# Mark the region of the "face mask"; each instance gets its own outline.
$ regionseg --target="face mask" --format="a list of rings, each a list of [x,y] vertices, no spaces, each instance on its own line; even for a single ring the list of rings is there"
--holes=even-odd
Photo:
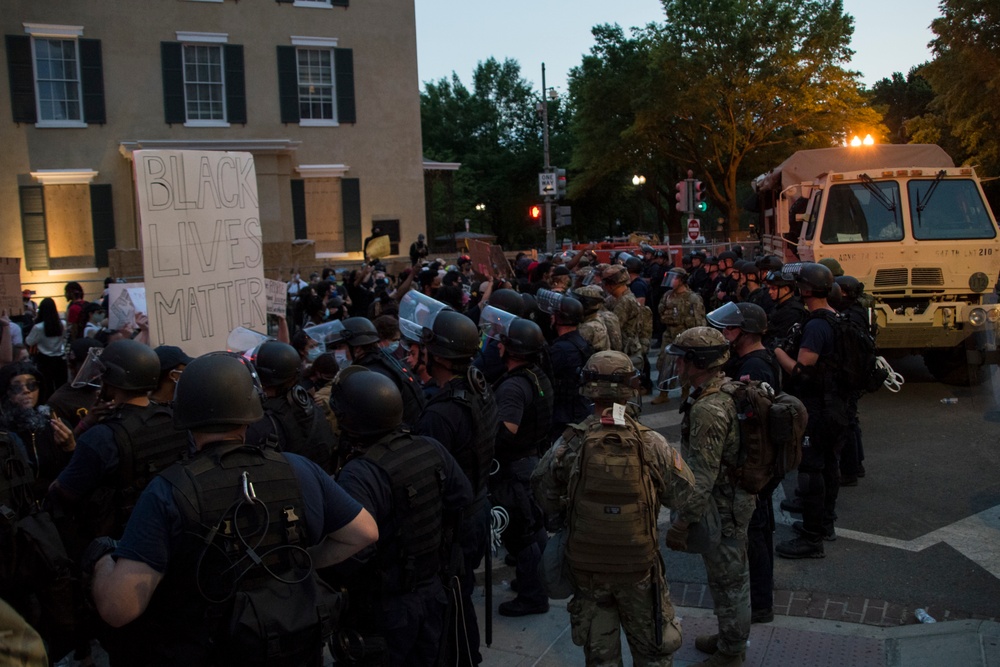
[[[318,346],[308,350],[306,354],[308,361],[313,362],[323,353],[323,350]]]
[[[327,308],[324,313],[324,319],[325,319],[329,318],[330,314],[330,310],[331,309]]]
[[[395,355],[395,354],[398,349],[400,345],[399,341],[394,341],[384,348],[385,352],[391,355]]]
[[[346,350],[341,349],[341,350],[334,350],[334,356],[338,364],[339,368],[343,369],[351,365],[351,361]]]

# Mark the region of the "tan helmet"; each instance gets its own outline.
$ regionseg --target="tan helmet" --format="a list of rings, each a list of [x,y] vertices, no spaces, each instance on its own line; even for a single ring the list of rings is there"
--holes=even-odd
[[[597,285],[591,285],[575,288],[571,293],[578,298],[583,305],[585,315],[597,312],[602,306],[607,295],[601,287]]]
[[[683,357],[686,361],[693,362],[698,369],[708,369],[722,366],[729,358],[729,345],[720,331],[714,328],[705,326],[699,326],[687,329],[676,337],[673,343],[666,348],[667,354]]]
[[[601,272],[602,282],[609,285],[620,285],[628,282],[629,278],[627,269],[621,265],[610,265]]]
[[[628,356],[619,351],[602,351],[594,354],[589,358],[582,370],[580,392],[583,396],[626,403],[636,395],[640,385],[639,375]]]

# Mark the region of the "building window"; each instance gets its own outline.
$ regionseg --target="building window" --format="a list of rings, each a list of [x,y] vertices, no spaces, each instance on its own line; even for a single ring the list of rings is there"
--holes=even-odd
[[[327,49],[298,48],[297,52],[300,120],[322,120],[335,121],[333,68],[332,67],[332,51]]]
[[[286,123],[296,123],[306,126],[328,126],[356,122],[353,75],[353,53],[351,49],[336,48],[337,39],[331,38],[308,37],[292,37],[292,46],[277,46],[281,122]]]
[[[186,116],[187,121],[225,121],[225,91],[222,45],[197,45],[185,44],[183,49]]]
[[[83,122],[81,98],[80,73],[76,40],[37,38],[33,40],[35,73],[39,122]]]
[[[39,178],[47,184],[19,187],[25,267],[28,271],[84,269],[108,266],[108,250],[115,247],[114,215],[110,184],[89,184],[75,181],[88,180],[86,170],[81,171],[82,176],[73,178],[77,170],[67,170],[61,174],[57,170],[51,173],[38,173]]]
[[[13,121],[20,123],[31,123],[41,127],[86,127],[88,123],[106,123],[101,46],[100,40],[83,39],[83,27],[36,24],[27,23],[25,27],[26,35],[7,35],[6,40]]]

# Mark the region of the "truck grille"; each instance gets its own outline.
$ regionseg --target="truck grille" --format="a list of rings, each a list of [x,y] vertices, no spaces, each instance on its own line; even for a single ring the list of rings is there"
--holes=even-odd
[[[916,286],[943,286],[944,283],[942,270],[939,268],[914,268],[912,271],[912,284]]]
[[[908,270],[905,268],[897,269],[881,269],[877,271],[874,283],[874,288],[885,287],[905,287],[908,283]]]

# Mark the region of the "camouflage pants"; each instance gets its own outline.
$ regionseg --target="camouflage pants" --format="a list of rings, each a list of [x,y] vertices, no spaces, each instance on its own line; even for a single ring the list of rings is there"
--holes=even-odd
[[[714,612],[718,620],[719,632],[718,647],[721,652],[729,654],[738,654],[745,650],[750,631],[750,588],[746,533],[744,529],[735,536],[723,536],[718,551],[702,556],[706,569],[709,587],[714,601]]]
[[[638,582],[611,582],[576,574],[577,587],[574,596],[567,607],[571,615],[572,639],[575,644],[583,647],[587,667],[618,667],[622,665],[621,646],[621,630],[624,629],[635,667],[670,667],[673,663],[672,655],[682,644],[681,630],[670,601],[666,582],[661,580],[659,602],[663,618],[662,641],[658,647],[655,643],[653,604],[653,592],[649,576]]]

